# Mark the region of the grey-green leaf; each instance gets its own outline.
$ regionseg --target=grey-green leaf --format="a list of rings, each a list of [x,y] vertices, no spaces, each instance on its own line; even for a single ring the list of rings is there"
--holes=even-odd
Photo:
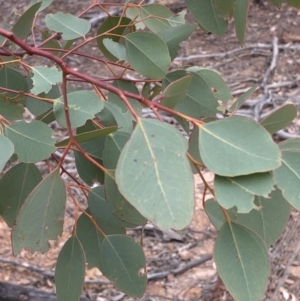
[[[250,2],[250,0],[236,0],[233,7],[235,26],[235,28],[236,34],[241,45],[244,43],[246,28],[247,22],[247,18]]]
[[[192,172],[186,154],[188,146],[185,138],[175,129],[171,126],[156,120],[140,119],[133,132],[130,139],[123,149],[118,162],[116,173],[116,180],[120,191],[129,202],[144,216],[163,230],[174,229],[182,229],[190,223],[192,216],[194,203],[193,196],[194,192]]]
[[[19,103],[15,103],[11,101],[2,100],[0,95],[0,115],[1,115],[7,119],[10,120],[19,120],[23,118],[24,109],[23,105]]]
[[[52,131],[47,125],[42,122],[33,120],[32,122],[28,123],[24,121],[19,122],[11,125],[5,128],[5,133],[8,138],[12,141],[15,147],[15,152],[18,156],[19,160],[25,163],[35,163],[45,159],[49,157],[56,149],[54,145],[54,139],[50,136],[52,136]]]
[[[256,90],[257,86],[255,85],[253,86],[243,94],[237,98],[237,99],[232,105],[229,109],[230,112],[234,112],[238,110],[245,102],[253,93]]]
[[[224,35],[227,29],[227,21],[220,17],[215,7],[214,1],[210,0],[209,1],[205,0],[185,0],[186,5],[190,11],[193,16],[200,25],[203,28],[207,31],[212,33],[218,36]]]
[[[42,179],[42,175],[36,166],[32,164],[19,163],[6,172],[0,180],[0,214],[3,218],[9,227],[12,227],[14,223],[17,216],[18,212],[25,200],[32,191],[39,183]]]
[[[0,172],[2,171],[6,163],[14,153],[14,145],[11,140],[6,137],[5,136],[0,134],[0,150],[1,148],[0,157]]]
[[[84,280],[85,270],[85,257],[84,252],[82,246],[80,242],[76,236],[71,236],[67,241],[61,250],[58,257],[55,270],[55,276],[56,294],[59,301],[78,301],[81,295]]]
[[[33,87],[30,92],[36,95],[37,95],[43,92],[47,93],[53,88],[51,87],[62,81],[62,72],[58,70],[55,66],[51,67],[37,66],[36,67],[32,67],[33,75],[31,78],[33,82]]]
[[[165,42],[160,38],[156,35],[148,32],[135,32],[129,34],[125,36],[125,44],[127,55],[128,60],[131,66],[138,72],[144,76],[153,79],[163,79],[165,76],[170,66],[171,60],[169,53],[168,48]]]
[[[69,110],[68,109],[71,124],[72,128],[76,128],[84,125],[88,119],[93,119],[96,113],[100,112],[104,106],[103,101],[94,93],[90,91],[86,90],[77,91],[71,92],[67,94]],[[64,105],[62,96],[54,103],[54,113],[55,117],[59,124],[65,128],[67,127],[65,115]]]
[[[283,129],[289,125],[297,116],[297,107],[293,104],[285,104],[272,112],[266,117],[264,119],[260,121],[260,124],[271,134],[275,133],[280,130]]]
[[[145,290],[147,281],[146,270],[146,263],[145,256],[141,247],[132,238],[121,235],[110,235],[105,238],[101,247],[101,271],[106,277],[112,281],[117,288],[132,297],[142,297]]]
[[[281,153],[278,147],[272,139],[269,133],[262,127],[253,120],[246,117],[236,116],[208,123],[200,127],[199,136],[199,144],[200,154],[203,161],[207,168],[219,175],[232,177],[254,173],[270,171],[279,167],[281,163],[280,158]]]
[[[282,163],[280,167],[273,172],[275,177],[276,182],[278,187],[283,191],[283,195],[288,202],[297,209],[300,210],[300,187],[299,183],[300,179],[300,139],[291,139],[278,144],[282,152]]]
[[[59,170],[57,168],[38,184],[29,196],[28,196],[20,210],[14,227],[12,233],[12,237],[13,251],[15,255],[19,253],[23,247],[29,249],[33,252],[40,251],[43,253],[47,252],[50,248],[48,241],[57,239],[58,235],[61,235],[63,228],[63,224],[66,201],[66,192],[64,183],[60,176]]]
[[[71,40],[83,37],[88,33],[91,27],[91,23],[88,21],[81,18],[79,18],[68,13],[66,14],[61,13],[63,12],[58,12],[55,14],[47,14],[45,19],[46,25],[49,29],[58,32],[62,33],[62,38],[65,40]]]
[[[267,249],[261,238],[254,232],[244,226],[231,222],[230,223],[226,222],[220,230],[214,249],[214,256],[219,274],[228,290],[237,301],[258,301],[262,299],[267,288],[270,264],[269,265],[268,253]]]
[[[256,205],[253,203],[255,195],[263,196],[267,198],[269,194],[273,188],[274,182],[272,177],[270,173],[257,173],[244,176],[234,177],[223,177],[216,175],[214,182],[215,195],[218,202],[223,208],[228,209],[236,206],[239,213],[247,213],[256,208],[257,209]]]

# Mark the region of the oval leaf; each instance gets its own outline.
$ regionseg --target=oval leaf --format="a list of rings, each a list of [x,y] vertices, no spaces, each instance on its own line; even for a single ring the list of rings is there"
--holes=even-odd
[[[275,169],[280,166],[280,151],[277,145],[275,144],[270,135],[266,130],[254,121],[248,118],[239,116],[235,116],[208,123],[200,127],[199,136],[199,146],[201,157],[206,167],[218,175],[229,176],[233,177],[236,176],[269,171]]]
[[[13,251],[15,255],[19,253],[23,247],[31,250],[31,252],[40,251],[43,253],[47,252],[50,246],[49,245],[48,240],[55,240],[62,233],[64,214],[66,202],[66,192],[63,180],[61,178],[58,170],[54,170],[32,191],[21,208],[12,232],[12,237]]]
[[[141,247],[132,238],[121,235],[110,235],[105,238],[101,247],[101,271],[106,277],[112,281],[117,288],[132,297],[142,297],[146,288],[147,278],[145,271],[146,267],[146,263],[145,256]]]
[[[17,214],[23,203],[28,196],[31,192],[39,183],[42,179],[42,175],[36,166],[32,164],[19,163],[19,164],[13,167],[8,171],[4,175],[0,180],[0,213],[3,218],[9,227],[12,227],[15,221]]]
[[[275,133],[280,130],[283,129],[289,125],[297,116],[297,107],[293,104],[285,104],[272,112],[266,117],[262,120],[260,122],[261,125],[271,134]]]
[[[89,21],[79,18],[68,13],[66,14],[61,13],[63,12],[58,12],[55,14],[47,14],[45,18],[46,26],[51,30],[62,33],[62,38],[65,40],[71,40],[83,37],[89,32],[91,27],[91,23]]]
[[[80,242],[76,236],[71,236],[67,241],[61,250],[58,257],[55,270],[55,276],[56,294],[59,301],[78,301],[81,295],[84,280],[85,270],[85,258],[83,249]]]
[[[269,262],[267,249],[260,237],[252,231],[241,225],[232,222],[228,223],[226,222],[220,230],[214,249],[214,256],[219,274],[228,290],[237,301],[257,301],[262,299],[268,284],[268,279],[270,266]]]
[[[171,60],[169,53],[168,48],[164,41],[156,35],[148,32],[134,32],[136,33],[131,33],[125,36],[125,44],[127,55],[128,60],[131,66],[138,72],[144,76],[154,79],[160,79],[164,78],[170,66]]]
[[[236,0],[233,7],[235,26],[235,28],[236,34],[240,44],[243,44],[245,37],[246,28],[247,22],[247,18],[250,2],[250,0]]]
[[[24,121],[19,122],[5,128],[5,132],[7,137],[12,141],[15,147],[15,152],[18,156],[19,160],[25,163],[35,163],[45,159],[49,157],[56,149],[54,145],[54,139],[50,136],[52,136],[52,131],[47,125],[42,122],[33,120],[30,124]]]
[[[182,229],[190,223],[192,216],[194,204],[194,193],[193,178],[190,166],[186,154],[188,146],[185,138],[176,129],[169,125],[156,120],[140,119],[134,130],[130,139],[123,149],[118,162],[116,173],[116,180],[121,193],[142,215],[151,221],[163,230],[167,231],[171,228],[176,229]],[[141,177],[146,180],[141,182]]]
[[[69,110],[68,109],[71,124],[72,128],[76,128],[84,125],[88,119],[93,119],[96,113],[100,112],[104,106],[103,101],[101,101],[99,97],[94,93],[90,91],[84,90],[71,92],[67,94]],[[62,96],[54,102],[54,114],[56,119],[61,126],[65,128],[67,127],[65,115],[64,105]]]

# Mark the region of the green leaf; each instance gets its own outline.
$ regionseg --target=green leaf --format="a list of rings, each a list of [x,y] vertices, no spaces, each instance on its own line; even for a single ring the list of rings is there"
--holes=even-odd
[[[192,77],[192,81],[189,87],[185,98],[175,106],[175,110],[176,110],[191,117],[199,119],[201,117],[211,116],[215,116],[218,112],[217,107],[219,106],[218,102],[213,93],[210,87],[203,78],[199,75],[195,73],[191,73]],[[163,90],[169,83],[186,76],[190,74],[183,70],[177,70],[179,71],[172,72],[167,75],[163,82]]]
[[[18,103],[14,103],[10,101],[1,100],[1,95],[0,97],[0,115],[1,115],[7,119],[10,120],[18,120],[23,119],[24,108],[22,104]]]
[[[136,86],[131,82],[119,80],[113,82],[113,85],[121,90],[130,92],[134,94],[139,95],[139,92]],[[110,92],[108,94],[108,101],[113,103],[119,107],[121,108],[124,113],[128,112],[128,109],[126,105],[122,99],[120,99],[118,95],[114,93]],[[142,115],[142,105],[136,100],[132,98],[128,97],[127,98],[128,100],[131,105],[137,114],[140,116]]]
[[[227,29],[227,21],[220,17],[218,13],[212,0],[206,1],[208,0],[185,0],[186,5],[195,19],[206,31],[211,32],[215,35],[220,36],[224,35]]]
[[[62,72],[60,71],[54,66],[50,68],[41,66],[37,66],[35,67],[31,67],[33,72],[32,80],[33,82],[33,87],[30,92],[36,95],[37,95],[43,92],[47,93],[52,89],[52,85],[56,85],[58,83],[62,81]]]
[[[233,222],[243,225],[257,233],[264,241],[267,246],[272,245],[279,238],[281,233],[284,229],[290,215],[291,207],[289,203],[283,198],[281,190],[277,189],[271,192],[270,197],[266,198],[257,195],[254,202],[258,210],[254,209],[246,214],[238,214],[235,208],[226,211]],[[205,210],[214,226],[219,230],[225,221],[225,217],[219,204],[213,198],[205,202]]]
[[[55,270],[55,276],[56,294],[59,301],[78,301],[81,295],[84,280],[85,270],[85,257],[83,249],[80,242],[76,236],[71,236],[67,241],[61,250],[58,257]]]
[[[237,99],[232,105],[229,109],[230,112],[236,112],[245,102],[253,93],[256,90],[257,86],[258,85],[255,85],[253,86],[243,94],[237,98]]]
[[[225,216],[220,206],[217,201],[216,201],[212,198],[213,199],[208,199],[204,204],[204,208],[211,222],[217,230],[220,230],[225,221]]]
[[[127,58],[126,54],[126,50],[124,46],[118,43],[113,41],[112,39],[106,38],[104,39],[103,40],[103,44],[109,52],[119,60],[122,61],[122,60],[126,60]]]
[[[76,151],[75,152],[75,163],[77,171],[80,177],[84,182],[90,186],[92,186],[94,182],[104,183],[104,175],[103,171],[83,156],[80,152]],[[103,163],[100,159],[93,157],[92,158],[101,165],[103,165]]]
[[[192,132],[190,136],[189,143],[188,152],[193,158],[195,160],[200,164],[203,165],[203,164],[199,151],[199,128],[197,127],[195,127]],[[194,165],[194,164],[191,160],[190,164],[192,168],[194,174],[198,174],[198,172]]]
[[[143,225],[147,223],[147,220],[128,202],[120,192],[114,178],[114,172],[112,169],[109,174],[105,174],[105,188],[107,201],[112,205],[113,209],[113,213],[121,220],[128,223],[136,225]]]
[[[214,5],[218,12],[220,17],[227,18],[227,19],[231,17],[233,9],[233,7],[235,0],[226,0],[228,1],[220,0],[214,0]]]
[[[282,4],[282,0],[270,0],[272,4],[273,3],[277,8],[280,8]],[[299,3],[300,5],[300,2]]]
[[[132,297],[142,297],[145,291],[147,282],[146,269],[146,263],[145,256],[142,249],[132,238],[121,235],[110,235],[105,238],[101,247],[101,272],[109,279],[113,282],[115,286],[126,294]]]
[[[192,24],[183,24],[175,27],[167,28],[158,32],[157,31],[157,36],[161,38],[166,44],[168,47],[171,59],[172,60],[174,60],[178,54],[179,44],[183,41],[187,40],[196,27],[196,25]]]
[[[239,116],[234,116],[204,124],[200,127],[199,136],[199,146],[201,158],[208,169],[219,175],[232,177],[254,173],[265,172],[278,168],[280,165],[280,150],[266,130],[254,121],[248,118]]]
[[[109,135],[117,130],[117,127],[107,127],[109,128],[105,128],[92,131],[83,133],[78,135],[74,136],[74,140],[80,143],[91,141],[100,137],[104,137]],[[56,147],[67,146],[70,140],[70,137],[59,142],[55,145]]]
[[[253,203],[255,195],[263,196],[267,198],[272,189],[273,189],[274,183],[273,179],[270,173],[257,173],[249,175],[230,178],[228,177],[223,177],[216,175],[214,182],[215,195],[218,202],[223,208],[228,209],[236,206],[239,213],[247,213],[254,209],[258,209],[254,203]]]
[[[10,98],[16,97],[20,92],[28,92],[28,87],[27,82],[23,75],[17,71],[13,69],[5,67],[4,67],[0,69],[0,87],[18,91],[17,93],[9,92],[8,91],[6,95]]]
[[[164,106],[171,108],[175,107],[176,105],[186,97],[186,94],[190,85],[191,85],[192,80],[192,76],[188,75],[186,76],[174,81],[167,86],[163,92],[161,103]]]
[[[116,216],[113,213],[113,208],[110,203],[106,202],[104,186],[98,186],[89,192],[88,202],[89,208],[96,222],[99,227],[106,235],[115,234],[126,234],[126,228],[127,224],[122,221]]]
[[[240,44],[243,44],[244,42],[246,29],[248,12],[250,3],[250,0],[235,0],[235,2],[233,8],[234,15],[235,27],[236,34]]]
[[[18,37],[23,40],[24,39],[30,34],[35,16],[41,6],[40,2],[29,7],[24,14],[22,14],[18,21],[15,24],[12,29],[12,32]]]
[[[297,107],[293,104],[285,104],[272,112],[266,117],[264,119],[260,121],[260,124],[271,134],[275,133],[280,130],[283,129],[289,125],[297,116]]]
[[[140,7],[140,15],[143,20],[144,24],[153,32],[156,33],[160,31],[171,27],[171,25],[168,21],[168,19],[174,15],[166,6],[159,4],[152,4],[148,5],[144,5]]]
[[[56,149],[54,145],[54,139],[50,136],[52,136],[52,130],[45,124],[39,121],[32,120],[34,121],[28,123],[24,121],[19,122],[11,125],[5,128],[5,134],[13,143],[15,147],[15,152],[18,156],[19,160],[25,163],[35,163],[45,159],[49,157]]]
[[[116,171],[116,181],[120,191],[127,200],[144,216],[163,230],[176,229],[182,229],[190,223],[193,211],[194,195],[193,177],[189,163],[186,154],[188,147],[186,139],[174,128],[170,125],[156,120],[143,119],[139,120],[128,142],[123,149],[119,159]],[[141,177],[147,181],[141,181]]]
[[[107,102],[108,101],[104,102],[104,106],[113,116],[118,126],[121,131],[131,133],[133,128],[133,123],[132,114],[127,111],[128,112],[123,113],[121,108],[114,104],[115,103]]]
[[[37,99],[31,97],[27,97],[26,104],[26,106],[30,112],[36,116],[39,116],[45,113],[53,108],[53,104],[48,102]],[[53,100],[59,98],[60,94],[60,93],[59,89],[57,85],[53,86],[52,86],[51,90],[47,93],[42,93],[38,95],[39,97],[53,99]]]
[[[262,299],[268,284],[268,279],[270,266],[266,247],[260,237],[252,231],[241,225],[232,222],[228,223],[226,222],[220,230],[217,240],[215,244],[214,255],[215,260],[219,274],[228,290],[237,301],[257,301]]]
[[[83,39],[85,35],[89,32],[91,27],[91,23],[88,21],[81,18],[79,18],[68,13],[66,14],[61,13],[63,12],[58,12],[55,14],[47,14],[45,18],[46,26],[51,30],[62,33],[62,38],[65,40],[71,40],[76,39],[82,37]]]
[[[292,6],[298,8],[300,8],[300,0],[286,0],[287,3]]]
[[[38,11],[38,12],[43,10],[50,5],[53,1],[54,0],[31,0],[29,6],[30,7],[37,3],[41,3],[41,5]]]
[[[196,72],[199,76],[200,75],[210,88],[216,98],[224,102],[226,102],[232,99],[232,96],[230,91],[226,84],[220,75],[217,71],[203,68],[199,68]],[[192,71],[192,67],[187,69],[188,71]]]
[[[300,177],[300,139],[291,139],[278,144],[282,152],[282,163],[280,167],[273,171],[277,185],[283,192],[283,195],[288,202],[298,210],[300,209],[300,197],[299,199],[300,191],[300,187],[299,183]]]
[[[106,137],[105,142],[105,146],[103,152],[103,163],[106,168],[111,169],[115,169],[121,152],[124,147],[130,136],[130,134],[125,132],[121,132],[119,131],[111,134]]]
[[[84,125],[88,119],[93,119],[95,116],[95,114],[102,110],[104,106],[103,101],[94,93],[90,91],[86,90],[77,91],[71,92],[67,94],[68,103],[70,120],[72,128],[76,128]],[[56,119],[61,126],[65,128],[67,127],[65,115],[64,104],[63,99],[61,96],[54,104],[54,114]]]
[[[125,44],[127,55],[128,60],[133,69],[141,74],[146,77],[153,79],[163,79],[165,76],[170,66],[171,60],[169,53],[168,48],[165,42],[160,38],[156,35],[148,32],[134,32],[136,33],[131,33],[126,36]]]
[[[49,245],[48,240],[55,240],[62,233],[65,207],[66,203],[66,192],[64,183],[60,176],[58,168],[56,169],[40,182],[26,199],[18,215],[12,234],[13,253],[16,255],[20,252],[22,248],[27,248],[31,250],[31,252],[40,251],[44,253],[48,251],[50,246]]]
[[[126,10],[126,16],[130,19],[134,21],[135,21],[135,28],[137,29],[141,29],[141,30],[145,29],[145,25],[142,20],[140,12],[140,7],[128,7]]]
[[[14,153],[14,146],[12,142],[6,137],[0,134],[0,150],[1,148],[0,157],[0,172],[2,171],[6,163]]]
[[[97,43],[100,50],[105,57],[112,61],[117,61],[120,59],[119,58],[115,56],[108,50],[104,44],[104,39],[110,39],[114,42],[118,43],[122,42],[122,38],[120,36],[124,35],[128,31],[134,31],[134,25],[129,23],[132,23],[131,19],[124,17],[119,17],[109,16],[102,24],[99,28],[97,34],[98,36],[101,35],[97,40]]]
[[[104,237],[100,233],[87,215],[83,213],[77,221],[76,230],[76,235],[81,244],[85,254],[86,261],[88,264],[89,268],[96,267],[100,269],[101,260],[100,255],[101,245],[103,241]],[[89,208],[85,212],[90,215]]]
[[[9,227],[12,227],[15,221],[18,212],[25,200],[31,192],[39,183],[42,179],[42,175],[36,166],[32,164],[19,163],[6,172],[0,180],[0,214],[3,218]]]

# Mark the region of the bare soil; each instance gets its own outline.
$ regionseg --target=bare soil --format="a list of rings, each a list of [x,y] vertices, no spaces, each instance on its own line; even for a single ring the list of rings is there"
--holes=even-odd
[[[253,98],[253,105],[246,106],[240,113],[259,119],[270,110],[279,106],[286,101],[293,102],[299,109],[300,103],[299,77],[300,65],[300,18],[297,10],[284,5],[280,11],[265,1],[258,1],[259,4],[252,3],[249,16],[246,42],[241,48],[234,34],[234,24],[230,20],[229,29],[226,35],[220,38],[203,32],[200,28],[195,31],[188,41],[182,44],[178,59],[174,62],[173,67],[177,68],[196,65],[215,69],[220,72],[236,97],[256,83],[258,87]],[[141,300],[173,300],[184,301],[201,300],[205,301],[232,300],[223,289],[218,297],[211,297],[211,292],[218,280],[213,258],[174,276],[173,271],[213,252],[213,247],[217,232],[210,223],[203,209],[202,202],[203,185],[200,179],[195,177],[195,215],[191,224],[182,235],[172,232],[164,234],[155,228],[146,229],[143,242],[148,264],[148,273],[152,275],[170,271],[166,277],[149,281],[145,295]],[[0,224],[0,240],[1,244],[0,255],[0,281],[12,282],[49,291],[55,291],[53,277],[45,274],[54,271],[56,259],[59,251],[70,234],[73,226],[73,205],[69,200],[63,236],[51,244],[52,248],[47,254],[32,254],[24,249],[16,258],[11,256],[10,230],[2,220]],[[84,294],[94,300],[104,301],[132,300],[123,294],[113,289],[97,269],[87,270]],[[287,280],[282,284],[281,295],[275,300],[300,300],[300,265],[299,258],[295,259],[289,271]],[[67,62],[73,67],[90,75],[103,76],[107,71],[104,66],[88,60],[75,58]],[[46,12],[55,12],[59,10],[76,14],[90,4],[83,0],[55,1]],[[22,12],[27,1],[16,1],[4,2],[0,1],[1,9],[0,24],[12,19],[12,5],[17,12]],[[279,140],[300,134],[298,117],[291,126],[275,138]],[[101,56],[95,44],[81,50],[92,55]],[[266,76],[274,55],[274,47],[278,48],[278,55],[275,65],[269,76]],[[138,241],[141,234],[140,230],[133,230],[129,233]],[[205,176],[210,184],[213,180],[213,175],[206,171]],[[176,1],[160,1],[174,6]],[[39,64],[42,62],[28,58],[31,63]],[[95,17],[98,11],[93,11],[89,18]],[[187,20],[192,20],[188,13]]]

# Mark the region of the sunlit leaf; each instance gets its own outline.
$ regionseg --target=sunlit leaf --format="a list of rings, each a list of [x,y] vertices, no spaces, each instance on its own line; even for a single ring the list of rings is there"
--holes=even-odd
[[[170,66],[171,60],[169,53],[168,48],[165,42],[160,38],[156,35],[148,32],[134,32],[136,33],[131,33],[126,36],[125,44],[127,55],[128,60],[131,66],[138,72],[144,76],[153,79],[160,79],[164,78]]]
[[[31,78],[33,82],[33,87],[30,92],[36,95],[37,95],[43,92],[48,93],[52,88],[52,86],[62,81],[62,72],[58,70],[55,66],[51,67],[52,68],[41,66],[35,66],[37,67],[32,67],[33,76]]]
[[[83,249],[80,242],[76,236],[71,236],[67,241],[59,253],[56,265],[55,272],[55,278],[56,294],[59,301],[78,301],[81,294],[84,280],[85,270],[85,257]]]
[[[266,117],[264,119],[260,121],[260,124],[271,134],[275,133],[280,130],[283,129],[289,125],[297,116],[297,107],[293,104],[285,104],[272,112]]]
[[[163,230],[174,229],[181,229],[188,225],[191,220],[193,209],[193,190],[194,192],[192,172],[186,154],[188,147],[186,139],[175,129],[170,125],[161,122],[156,120],[140,119],[133,132],[128,142],[123,149],[118,162],[116,173],[116,180],[120,191],[129,202],[144,216]]]
[[[84,125],[88,119],[93,119],[96,113],[100,112],[104,106],[103,101],[94,93],[90,91],[86,90],[77,91],[71,92],[67,94],[68,103],[70,120],[72,128],[76,128]],[[65,128],[67,127],[65,115],[64,104],[63,99],[61,96],[54,104],[54,113],[55,117],[59,124]]]
[[[46,15],[45,20],[46,26],[51,30],[62,33],[62,38],[65,40],[71,40],[83,37],[89,32],[91,27],[91,23],[88,21],[81,18],[79,18],[70,14],[69,13],[65,14],[61,12],[57,12],[56,14],[51,14],[51,13]]]
[[[219,175],[227,176],[231,177],[269,171],[280,167],[280,150],[266,130],[254,121],[248,118],[239,116],[235,116],[204,124],[200,127],[199,136],[199,144],[200,154],[203,161],[207,168]]]
[[[215,260],[219,274],[228,290],[237,301],[257,301],[262,299],[268,284],[269,271],[270,267],[267,248],[260,237],[252,231],[241,225],[232,222],[228,223],[226,222],[221,228],[217,240],[215,244],[214,255]]]
[[[141,247],[132,238],[121,235],[110,235],[105,238],[101,247],[101,271],[106,277],[112,281],[116,287],[131,297],[142,297],[145,290],[147,281],[146,270],[146,263],[145,256]]]
[[[234,177],[223,177],[216,175],[214,181],[215,195],[218,202],[223,208],[228,209],[236,206],[239,213],[246,213],[250,212],[254,208],[258,209],[254,203],[253,203],[255,195],[263,196],[267,198],[269,194],[273,188],[274,182],[271,173],[257,173],[244,176]]]
[[[48,242],[50,240],[55,240],[62,233],[65,207],[66,203],[66,192],[63,180],[62,180],[58,169],[56,169],[39,183],[25,201],[17,217],[17,219],[12,232],[12,237],[13,251],[15,255],[20,252],[23,247],[31,250],[31,252],[40,251],[43,253],[47,252],[50,246]]]
[[[227,29],[227,21],[220,17],[214,5],[214,1],[210,0],[211,1],[203,0],[185,0],[185,3],[188,8],[193,16],[200,25],[202,27],[207,31],[212,33],[218,36],[223,36]]]
[[[0,134],[0,150],[1,148],[0,157],[0,172],[2,171],[6,163],[14,153],[14,145],[11,140],[4,136]]]
[[[32,164],[19,163],[6,172],[0,180],[0,214],[3,218],[9,227],[12,227],[15,221],[18,212],[25,200],[31,192],[39,183],[42,179],[42,175],[36,166]]]
[[[19,122],[11,125],[5,128],[5,134],[13,143],[15,147],[15,152],[18,156],[19,160],[25,163],[33,163],[38,162],[47,158],[56,150],[52,136],[52,130],[45,124],[39,121],[32,120],[34,121],[28,123],[24,121]]]

